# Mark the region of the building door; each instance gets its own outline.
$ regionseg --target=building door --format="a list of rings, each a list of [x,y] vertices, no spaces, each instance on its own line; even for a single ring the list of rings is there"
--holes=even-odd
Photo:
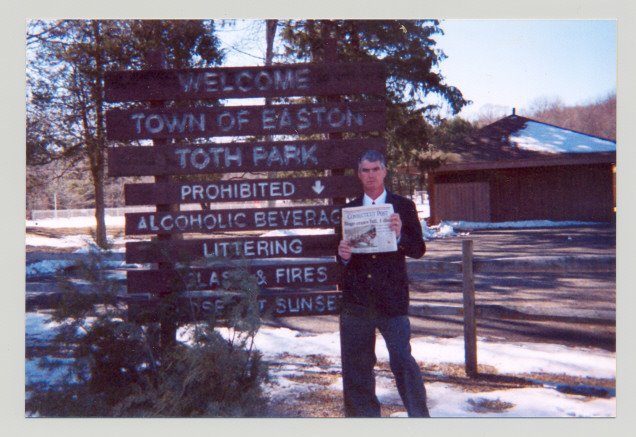
[[[436,217],[441,221],[446,220],[484,222],[490,222],[491,218],[489,184],[486,182],[475,182],[473,183],[441,183],[435,184],[434,202],[436,203]]]

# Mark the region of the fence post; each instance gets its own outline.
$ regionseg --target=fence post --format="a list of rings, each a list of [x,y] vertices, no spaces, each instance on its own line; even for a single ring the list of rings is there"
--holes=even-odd
[[[462,265],[463,287],[464,328],[465,367],[465,370],[468,377],[476,377],[478,373],[477,368],[477,348],[476,325],[475,302],[475,291],[473,265],[473,240],[462,240]]]

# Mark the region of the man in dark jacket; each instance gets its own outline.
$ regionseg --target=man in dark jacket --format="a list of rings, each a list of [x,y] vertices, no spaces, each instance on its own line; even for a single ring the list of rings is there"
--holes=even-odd
[[[410,337],[410,323],[408,317],[409,293],[405,257],[420,258],[426,251],[421,228],[414,203],[410,200],[386,191],[383,183],[387,173],[385,160],[382,154],[372,149],[363,154],[358,163],[358,176],[362,183],[364,194],[349,203],[345,207],[364,206],[389,203],[393,205],[394,211],[390,219],[390,229],[397,233],[398,251],[369,254],[353,254],[349,241],[341,240],[338,247],[338,259],[343,267],[342,283],[343,305],[340,321],[340,334],[345,412],[348,417],[380,417],[380,404],[375,393],[374,367],[376,363],[375,347],[376,329],[382,334],[389,352],[390,366],[395,378],[398,391],[410,417],[429,417],[426,401],[426,394],[419,366],[411,354]]]

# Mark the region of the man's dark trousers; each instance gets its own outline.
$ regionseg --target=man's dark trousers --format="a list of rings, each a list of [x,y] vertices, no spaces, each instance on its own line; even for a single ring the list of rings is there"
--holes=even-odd
[[[390,367],[395,377],[397,388],[409,417],[430,417],[426,403],[426,394],[419,366],[411,354],[410,342],[410,324],[408,316],[385,317],[365,311],[353,311],[344,306],[340,321],[340,327],[342,350],[342,366],[345,413],[347,417],[380,417],[380,404],[375,393],[375,384],[374,367],[376,363],[375,347],[376,329],[382,334],[389,352]]]

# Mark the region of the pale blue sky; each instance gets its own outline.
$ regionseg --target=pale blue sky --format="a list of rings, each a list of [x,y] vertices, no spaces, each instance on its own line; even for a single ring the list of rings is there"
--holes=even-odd
[[[508,112],[515,106],[520,112],[538,99],[559,97],[567,106],[590,102],[616,90],[617,65],[616,44],[616,21],[606,20],[444,20],[441,26],[446,35],[437,37],[438,45],[448,57],[440,66],[447,83],[457,86],[466,98],[475,102],[461,114],[468,116],[479,112],[486,105],[504,106]]]
[[[494,111],[507,116],[515,106],[520,114],[539,99],[561,99],[565,105],[583,104],[601,98],[616,90],[616,21],[608,20],[442,20],[441,27],[446,35],[435,36],[438,46],[449,57],[441,63],[441,71],[448,84],[458,87],[467,99],[474,102],[460,114],[466,118],[472,118],[484,111]],[[261,64],[264,56],[264,25],[247,22],[238,22],[235,28],[226,32],[221,36],[223,41],[234,45],[254,56],[244,55],[230,49],[228,63],[232,65],[248,65]]]

